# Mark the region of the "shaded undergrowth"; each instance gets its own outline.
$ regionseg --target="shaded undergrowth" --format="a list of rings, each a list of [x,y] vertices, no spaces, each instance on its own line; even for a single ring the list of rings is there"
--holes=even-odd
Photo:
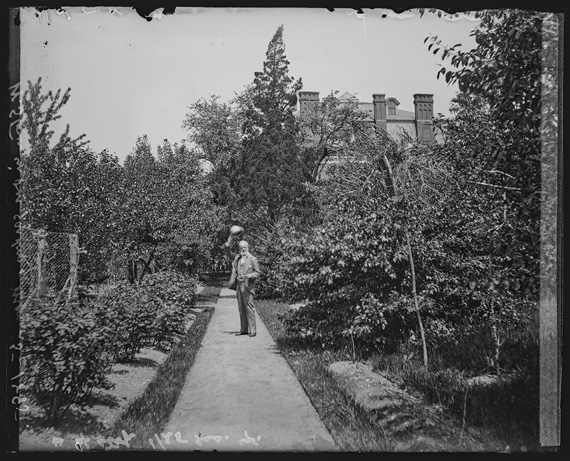
[[[443,361],[432,356],[432,364],[427,371],[417,359],[407,360],[405,354],[383,354],[379,353],[370,359],[374,370],[381,372],[391,380],[409,389],[420,392],[428,402],[439,404],[447,415],[456,419],[467,427],[479,431],[486,432],[503,441],[510,451],[540,451],[538,436],[539,408],[538,363],[531,362],[529,366],[515,374],[506,374],[500,379],[492,375],[482,377],[481,384],[471,383],[466,372],[443,365]]]
[[[510,451],[539,451],[537,430],[538,418],[538,406],[535,398],[538,392],[538,370],[528,370],[511,381],[484,388],[471,389],[465,396],[467,377],[463,372],[446,367],[432,356],[432,366],[428,371],[419,360],[419,355],[411,360],[408,354],[395,352],[390,354],[377,353],[366,358],[374,370],[382,372],[387,378],[411,391],[418,392],[430,403],[439,404],[448,418],[480,438],[495,440]],[[287,304],[271,300],[258,300],[256,306],[258,313],[269,330],[279,348],[301,383],[326,426],[341,449],[345,451],[392,451],[395,443],[374,418],[355,404],[338,385],[327,369],[328,365],[336,361],[353,359],[354,351],[348,350],[331,351],[288,337],[284,327],[278,316],[290,310]]]

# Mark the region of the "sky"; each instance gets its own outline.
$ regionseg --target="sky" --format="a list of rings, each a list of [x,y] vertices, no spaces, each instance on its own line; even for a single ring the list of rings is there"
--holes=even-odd
[[[290,62],[289,75],[303,80],[303,91],[317,91],[322,98],[333,91],[348,92],[366,102],[371,102],[373,93],[384,93],[399,100],[401,109],[413,111],[413,93],[430,93],[434,94],[434,112],[448,115],[450,102],[458,89],[435,77],[443,61],[427,50],[426,37],[436,35],[449,46],[461,43],[463,51],[474,48],[476,43],[469,33],[479,24],[471,17],[453,18],[427,14],[422,17],[413,10],[399,14],[383,9],[364,9],[362,15],[351,9],[289,8],[177,8],[175,14],[163,16],[161,8],[155,10],[152,21],[147,21],[131,8],[73,7],[61,11],[45,10],[40,13],[33,8],[21,8],[20,77],[23,91],[41,76],[44,90],[71,89],[69,102],[61,109],[62,118],[52,126],[57,136],[69,124],[72,137],[84,134],[95,153],[106,149],[123,160],[134,148],[137,138],[146,134],[154,150],[166,139],[171,143],[181,143],[188,133],[181,126],[190,105],[211,95],[219,95],[222,101],[227,102],[254,80],[254,72],[262,70],[268,45],[279,25],[284,27],[285,54]]]

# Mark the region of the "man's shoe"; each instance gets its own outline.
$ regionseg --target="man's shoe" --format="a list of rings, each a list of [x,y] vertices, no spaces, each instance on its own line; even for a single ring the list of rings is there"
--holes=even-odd
[[[254,334],[249,334],[250,337],[255,337],[256,335],[256,333],[252,333]]]
[[[234,334],[237,336],[246,335],[249,333],[245,332],[241,332]]]

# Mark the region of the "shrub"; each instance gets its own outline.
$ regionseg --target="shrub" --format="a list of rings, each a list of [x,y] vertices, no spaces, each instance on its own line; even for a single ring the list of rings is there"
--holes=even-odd
[[[116,360],[123,362],[132,361],[141,348],[146,346],[151,347],[155,346],[167,351],[171,348],[175,340],[176,335],[183,332],[184,324],[188,311],[195,303],[196,291],[196,280],[171,271],[164,271],[146,276],[140,285],[123,282],[106,294],[103,301],[107,307],[105,314],[106,324],[111,326],[115,329],[114,344],[114,356]]]
[[[141,284],[141,288],[147,292],[157,308],[156,315],[150,328],[151,344],[168,351],[173,345],[176,335],[183,333],[188,310],[195,305],[196,297],[196,279],[190,278],[176,272],[164,271],[148,275]]]
[[[343,305],[339,303],[335,304],[316,301],[312,301],[299,309],[290,311],[278,317],[283,323],[289,336],[302,342],[313,343],[326,347],[338,348],[349,345],[349,340],[342,333],[348,320],[347,319],[351,310],[349,306]]]
[[[148,296],[136,285],[121,281],[114,289],[108,291],[103,297],[102,301],[106,307],[102,315],[104,323],[114,330],[112,346],[114,360],[121,362],[131,362],[143,346],[148,344],[152,325],[155,317],[155,309]]]
[[[72,404],[81,404],[86,402],[94,388],[111,388],[106,376],[112,364],[112,358],[108,348],[113,334],[112,329],[108,326],[101,324],[99,313],[102,306],[93,301],[87,300],[62,301],[58,302],[51,298],[43,298],[32,301],[22,313],[20,328],[22,351],[21,383],[23,392],[30,395],[44,410],[48,421],[55,426]]]

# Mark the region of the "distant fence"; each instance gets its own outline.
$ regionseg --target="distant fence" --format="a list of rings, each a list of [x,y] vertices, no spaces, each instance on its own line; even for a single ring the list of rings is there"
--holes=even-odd
[[[218,275],[227,273],[231,271],[231,262],[228,257],[223,254],[219,254],[215,253],[217,254],[213,254],[204,268],[204,272],[209,273],[214,275]]]
[[[19,249],[19,255],[20,269],[19,273],[20,285],[20,306],[24,306],[33,298],[39,296],[63,296],[72,297],[76,292],[79,255],[79,242],[77,234],[49,232],[42,230],[26,228],[20,228]]]

